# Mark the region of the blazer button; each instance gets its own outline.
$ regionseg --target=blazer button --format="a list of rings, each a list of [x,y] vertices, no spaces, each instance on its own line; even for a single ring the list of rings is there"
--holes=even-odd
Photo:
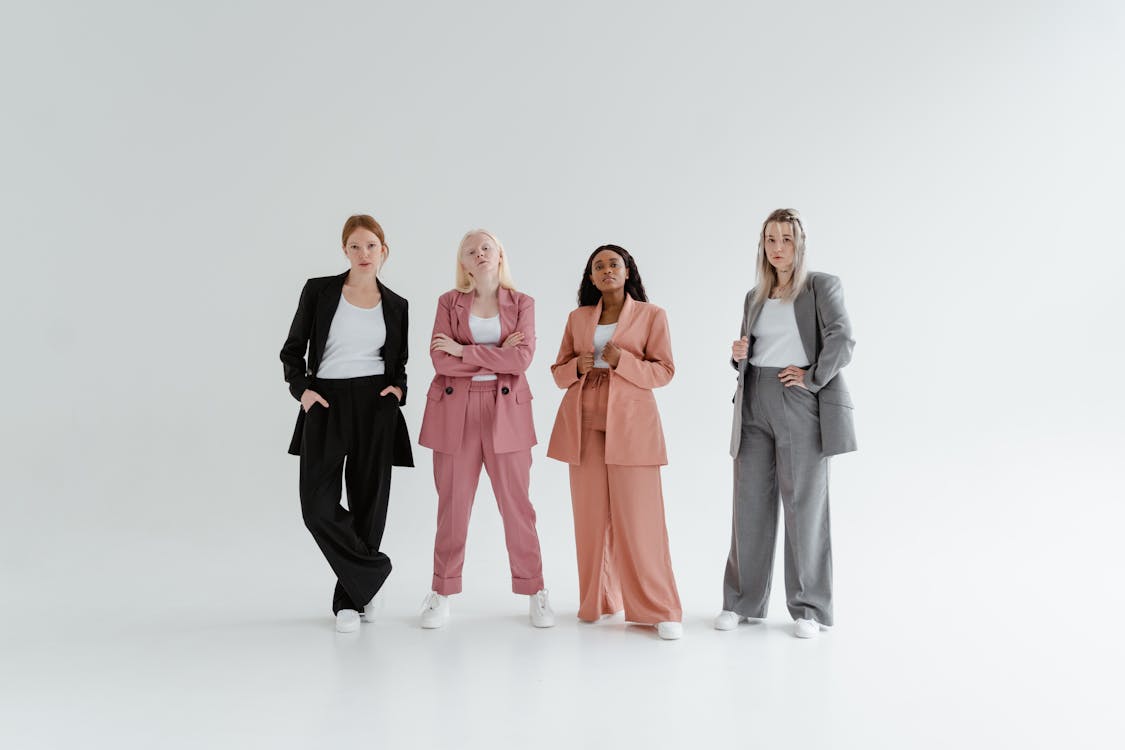
[[[508,395],[510,391],[510,387],[505,386],[501,388],[501,393],[504,395]]]
[[[453,393],[454,389],[450,386],[445,387],[445,393],[448,395]]]

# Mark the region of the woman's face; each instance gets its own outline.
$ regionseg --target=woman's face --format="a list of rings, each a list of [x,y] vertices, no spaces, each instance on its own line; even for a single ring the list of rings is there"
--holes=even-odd
[[[365,228],[358,228],[348,236],[344,246],[344,252],[350,261],[352,270],[361,273],[367,274],[372,273],[377,274],[386,259],[387,253],[386,247],[375,233]]]
[[[501,252],[491,237],[485,234],[472,234],[462,244],[460,255],[460,262],[464,270],[475,278],[486,278],[498,273],[501,256]]]
[[[623,289],[629,274],[624,259],[617,252],[607,249],[601,251],[595,255],[591,262],[590,280],[603,295],[607,293]]]
[[[769,262],[777,271],[791,271],[795,260],[795,238],[792,222],[770,222],[766,228],[764,249]]]

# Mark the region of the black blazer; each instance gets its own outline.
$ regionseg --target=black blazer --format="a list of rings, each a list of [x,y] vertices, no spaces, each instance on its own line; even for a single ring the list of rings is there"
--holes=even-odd
[[[305,283],[287,338],[280,352],[284,377],[294,398],[299,400],[303,392],[312,386],[324,351],[331,326],[348,272],[336,276],[312,278]],[[407,388],[406,364],[408,357],[408,302],[376,279],[382,298],[382,307],[386,330],[386,340],[381,352],[385,365],[385,374],[391,385],[401,388],[403,395],[402,404],[406,402]],[[393,466],[413,466],[411,446],[404,418],[399,411],[395,440]],[[300,455],[301,441],[305,412],[300,408],[289,450],[289,454]]]

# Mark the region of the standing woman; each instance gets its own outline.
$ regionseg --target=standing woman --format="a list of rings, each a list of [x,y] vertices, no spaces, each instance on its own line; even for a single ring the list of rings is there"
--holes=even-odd
[[[731,448],[734,465],[733,533],[725,575],[723,610],[714,621],[717,630],[732,630],[744,619],[766,617],[776,536],[779,499],[784,509],[785,539],[785,579],[788,611],[794,619],[797,638],[814,638],[823,626],[833,625],[831,548],[828,498],[829,456],[856,450],[851,401],[840,370],[850,362],[854,343],[838,277],[806,270],[805,233],[798,212],[781,208],[768,215],[761,230],[757,260],[758,285],[746,295],[740,338],[732,344],[732,363],[738,371]]]
[[[531,404],[532,396],[525,372],[533,357],[535,345],[534,299],[515,290],[502,244],[492,233],[477,229],[463,236],[457,253],[456,288],[439,297],[431,344],[431,356],[436,373],[429,389],[419,443],[434,450],[433,463],[438,502],[432,589],[424,604],[421,627],[442,628],[449,620],[449,596],[462,592],[462,573],[469,520],[482,465],[488,472],[504,526],[513,593],[529,595],[529,617],[535,627],[553,627],[555,620],[544,585],[540,547],[535,524],[536,516],[529,497],[531,448],[536,442]]]
[[[579,619],[590,623],[624,609],[626,621],[656,626],[659,637],[670,640],[682,637],[682,610],[671,566],[659,466],[667,464],[665,443],[653,389],[667,384],[675,374],[666,312],[648,301],[634,257],[617,245],[603,245],[592,253],[581,278],[577,308],[570,313],[556,362],[551,369],[558,387],[568,389],[559,407],[547,455],[569,464],[580,587]]]
[[[389,557],[379,550],[386,520],[392,466],[413,466],[409,435],[399,407],[406,399],[408,303],[376,278],[389,253],[382,227],[369,215],[348,217],[342,232],[343,252],[350,264],[350,270],[338,276],[308,279],[280,355],[291,394],[302,403],[289,451],[300,456],[300,497],[304,522],[338,578],[332,604],[338,632],[352,632],[359,627],[361,609],[367,622],[374,620],[374,598],[392,569]],[[348,509],[341,507],[341,473],[347,489]]]

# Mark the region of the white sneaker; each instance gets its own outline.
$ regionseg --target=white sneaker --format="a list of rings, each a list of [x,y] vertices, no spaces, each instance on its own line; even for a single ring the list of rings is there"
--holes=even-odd
[[[794,635],[799,638],[808,639],[815,638],[823,627],[814,619],[802,619],[796,619],[794,631]]]
[[[683,632],[682,623],[678,622],[667,621],[658,623],[656,627],[658,636],[662,639],[667,640],[672,640],[681,639]]]
[[[336,615],[336,631],[342,633],[347,633],[356,631],[360,625],[360,617],[358,611],[351,609],[340,609]]]
[[[537,628],[548,628],[555,626],[555,615],[550,605],[548,597],[548,591],[545,587],[535,594],[529,597],[529,615],[532,625]]]
[[[371,623],[375,622],[378,614],[380,614],[383,608],[383,598],[377,594],[364,606],[361,617],[363,621]]]
[[[722,631],[728,631],[736,629],[739,623],[747,620],[747,618],[743,617],[732,611],[723,610],[716,617],[714,623],[714,629]]]
[[[424,601],[421,617],[421,627],[425,629],[435,629],[443,627],[448,623],[450,612],[450,607],[447,596],[431,592]]]

